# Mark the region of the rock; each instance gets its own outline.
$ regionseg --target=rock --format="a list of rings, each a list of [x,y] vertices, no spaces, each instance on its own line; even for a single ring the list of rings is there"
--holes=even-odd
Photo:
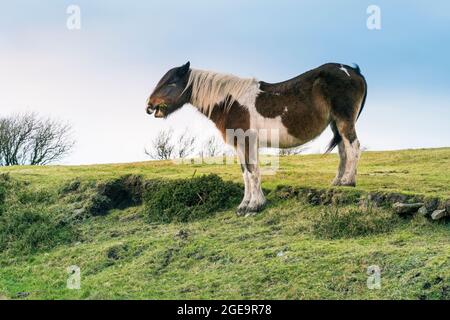
[[[331,191],[327,191],[329,192],[324,192],[321,196],[321,201],[322,205],[328,205],[332,203],[333,196],[333,192]]]
[[[411,204],[396,202],[393,206],[394,209],[396,213],[401,214],[409,214],[417,212],[424,204],[422,203],[415,203]]]
[[[442,210],[436,210],[432,213],[431,218],[434,220],[439,220],[447,216],[448,215],[446,210],[444,209],[440,209]]]
[[[307,200],[309,204],[316,206],[316,205],[320,205],[320,196],[316,190],[311,190],[307,195]]]
[[[406,195],[398,193],[391,193],[386,196],[386,200],[390,203],[402,203],[406,202],[407,199],[408,201],[408,197]]]
[[[379,207],[384,205],[386,201],[386,197],[383,193],[377,192],[371,192],[368,197],[369,201],[376,205],[375,206]]]
[[[29,296],[30,294],[30,292],[19,292],[16,294],[16,298],[25,298]]]
[[[84,214],[86,211],[86,209],[85,208],[81,208],[79,209],[75,209],[73,212],[73,214],[77,216],[80,215]]]
[[[426,206],[422,206],[418,211],[419,214],[424,216],[428,216],[429,211],[427,210]]]
[[[183,240],[186,240],[189,236],[189,232],[186,230],[182,229],[178,231],[175,235],[175,237],[179,238]]]
[[[79,220],[83,220],[83,217],[84,219],[86,213],[86,209],[85,208],[81,208],[79,209],[75,209],[73,212],[72,217],[75,219]]]
[[[445,208],[448,214],[449,212],[450,214],[450,199],[447,199],[445,203]]]
[[[438,209],[439,203],[439,199],[437,198],[428,198],[423,202],[425,202],[425,206],[428,212],[432,212]]]

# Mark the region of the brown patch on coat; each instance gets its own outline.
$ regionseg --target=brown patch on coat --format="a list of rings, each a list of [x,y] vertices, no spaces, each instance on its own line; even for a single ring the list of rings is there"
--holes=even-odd
[[[221,133],[225,141],[226,137],[226,130],[231,129],[235,130],[242,129],[245,133],[250,127],[250,117],[248,109],[235,101],[230,108],[226,108],[228,102],[224,101],[214,107],[210,118],[215,124]]]
[[[236,101],[232,104],[230,108],[227,108],[228,104],[227,102],[230,97],[223,102],[214,106],[210,119],[214,122],[216,126],[220,131],[225,142],[227,142],[226,131],[230,129],[237,130],[243,130],[244,134],[250,129],[250,115],[248,109],[240,104]],[[241,163],[241,170],[244,171],[245,167],[250,171],[254,170],[249,165],[249,156],[250,140],[248,136],[244,136],[244,140],[239,141],[245,144],[240,146],[240,147],[244,148],[245,159],[245,163]],[[238,147],[238,138],[235,134],[233,144],[234,149]]]
[[[328,125],[331,121],[344,122],[353,124],[356,120],[366,88],[364,78],[351,67],[343,66],[348,70],[350,77],[341,69],[341,64],[327,64],[307,72],[290,80],[274,84],[260,82],[260,87],[262,91],[256,99],[256,110],[263,116],[269,118],[281,117],[283,125],[287,128],[289,134],[304,142],[310,141],[319,135]]]

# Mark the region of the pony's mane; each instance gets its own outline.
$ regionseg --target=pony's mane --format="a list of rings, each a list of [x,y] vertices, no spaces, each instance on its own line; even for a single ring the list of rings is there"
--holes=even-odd
[[[246,95],[255,90],[259,90],[257,80],[252,78],[240,78],[232,75],[200,70],[192,69],[191,70],[189,78],[186,88],[192,88],[191,104],[198,108],[200,112],[210,117],[214,107],[220,103],[226,103],[225,108],[230,108],[235,101],[243,101]]]

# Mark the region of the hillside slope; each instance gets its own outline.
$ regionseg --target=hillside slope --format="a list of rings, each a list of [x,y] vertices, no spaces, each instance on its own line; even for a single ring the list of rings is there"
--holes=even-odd
[[[145,179],[176,179],[215,173],[227,181],[241,182],[239,165],[179,165],[168,162],[151,162],[121,165],[26,167],[0,168],[5,198],[2,209],[2,186],[0,182],[0,287],[0,297],[42,299],[198,299],[211,298],[234,299],[388,299],[450,299],[450,225],[447,221],[434,222],[421,215],[398,217],[390,208],[360,207],[354,204],[326,205],[312,205],[297,198],[279,196],[274,188],[278,185],[327,188],[337,167],[337,155],[282,157],[278,173],[263,177],[263,185],[269,194],[269,207],[254,218],[239,218],[234,213],[235,202],[200,218],[163,223],[149,219],[148,198],[158,194],[152,184],[142,204],[112,205],[107,212],[80,217],[79,203],[95,201],[96,209],[103,198],[94,192],[102,185],[127,174],[140,175]],[[363,153],[359,169],[358,190],[399,192],[447,199],[450,195],[450,148]],[[81,290],[67,290],[68,267],[74,265],[81,269]],[[381,289],[368,289],[369,266],[378,266],[381,272]]]

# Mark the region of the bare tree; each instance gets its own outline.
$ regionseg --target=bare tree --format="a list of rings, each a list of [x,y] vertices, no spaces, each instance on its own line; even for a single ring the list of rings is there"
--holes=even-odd
[[[200,155],[202,158],[205,157],[210,157],[210,158],[219,156],[224,154],[224,150],[223,145],[215,136],[211,136],[211,137],[207,139],[203,145],[202,151],[201,149],[200,151]]]
[[[184,158],[188,157],[194,153],[196,146],[196,138],[188,133],[187,129],[178,137],[176,147],[176,155],[180,158]]]
[[[75,143],[71,136],[72,129],[70,125],[52,119],[40,117],[35,113],[28,113],[26,114],[19,114],[7,117],[0,118],[0,165],[4,166],[21,165],[45,165],[60,160],[70,153]]]
[[[157,135],[151,142],[151,150],[145,149],[145,153],[150,157],[155,160],[168,160],[172,158],[174,154],[175,147],[171,142],[173,134],[173,130],[169,129],[170,130],[161,130]]]
[[[193,154],[195,150],[196,146],[196,138],[192,136],[188,133],[187,129],[177,137],[174,137],[174,131],[171,129],[165,129],[158,132],[157,136],[152,140],[150,150],[145,149],[145,153],[150,157],[155,160],[167,160],[177,158],[186,158]]]
[[[295,155],[300,154],[307,150],[308,148],[309,147],[300,146],[299,147],[289,148],[284,148],[286,149],[280,148],[279,151],[279,156],[282,157],[291,155]]]

